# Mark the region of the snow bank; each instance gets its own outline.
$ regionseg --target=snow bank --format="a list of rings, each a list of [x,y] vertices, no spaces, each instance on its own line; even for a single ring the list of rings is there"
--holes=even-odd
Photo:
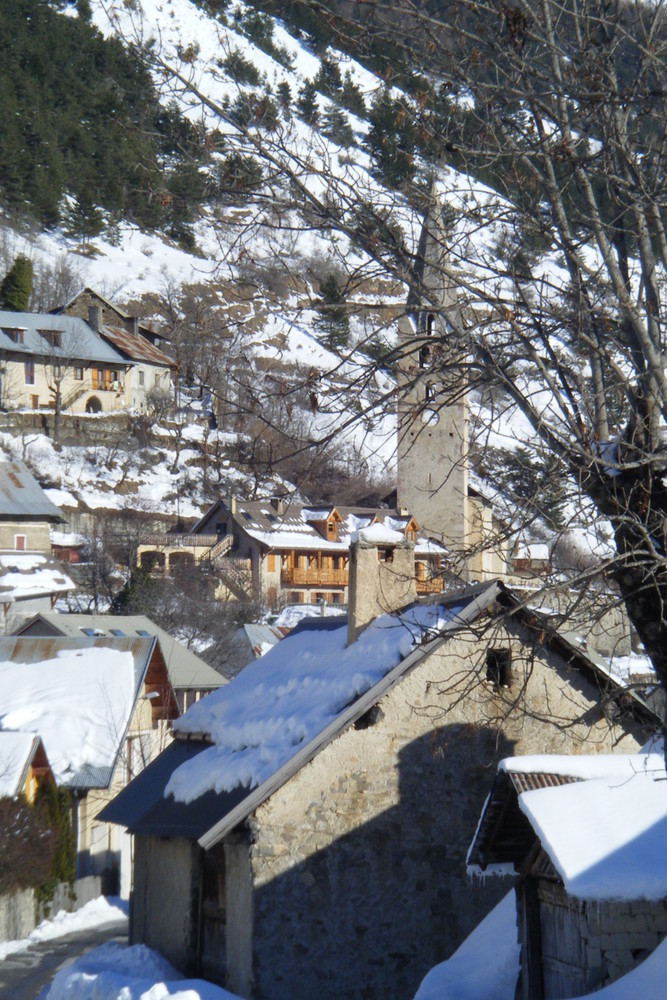
[[[513,1000],[519,970],[520,949],[517,940],[515,905],[515,895],[512,889],[475,929],[447,961],[433,968],[424,979],[414,999],[419,1000]]]
[[[26,939],[18,941],[0,942],[0,960],[4,960],[8,955],[28,949],[31,945],[50,940],[74,933],[127,920],[127,905],[117,899],[108,899],[103,896],[92,900],[79,910],[71,914],[62,910],[53,918],[41,922]]]
[[[113,943],[107,943],[89,952],[58,972],[45,996],[45,1000],[166,1000],[240,1000],[236,996],[223,989],[201,980],[186,980],[161,956],[144,945],[126,947]]]

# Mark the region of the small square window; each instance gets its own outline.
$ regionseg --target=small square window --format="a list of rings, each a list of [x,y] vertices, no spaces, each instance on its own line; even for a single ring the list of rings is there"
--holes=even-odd
[[[508,688],[511,686],[511,650],[508,648],[492,649],[487,650],[486,659],[486,681],[497,688],[503,687]]]
[[[81,367],[75,367],[74,370],[74,378],[79,381],[83,380],[83,368]]]

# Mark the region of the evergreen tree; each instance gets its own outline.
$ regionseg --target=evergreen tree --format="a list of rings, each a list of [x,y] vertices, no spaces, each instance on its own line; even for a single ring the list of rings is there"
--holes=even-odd
[[[329,348],[334,350],[346,347],[349,339],[349,322],[345,305],[345,294],[334,274],[330,273],[320,284],[320,296],[318,302],[318,307],[320,314],[317,323],[318,328],[323,332],[326,344]]]
[[[390,187],[399,188],[411,180],[414,174],[415,127],[411,111],[401,100],[393,98],[386,88],[375,100],[370,115],[371,127],[368,133],[367,141],[380,178]]]
[[[322,133],[333,141],[347,149],[354,144],[354,134],[346,114],[339,108],[334,106],[327,109],[324,115],[322,127]]]
[[[32,287],[33,269],[32,262],[23,255],[18,255],[12,266],[5,276],[0,287],[0,308],[12,311],[23,312],[27,310]]]
[[[297,109],[301,117],[305,123],[312,126],[316,125],[319,119],[319,114],[316,89],[314,82],[308,80],[301,89],[296,103]]]

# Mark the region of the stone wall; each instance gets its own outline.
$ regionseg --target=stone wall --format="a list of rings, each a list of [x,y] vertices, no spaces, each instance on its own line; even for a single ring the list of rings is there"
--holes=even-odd
[[[349,728],[261,806],[251,820],[251,859],[254,887],[254,1000],[292,1000],[313,995],[324,1000],[405,1000],[415,993],[422,977],[433,965],[447,957],[509,887],[505,880],[469,881],[464,859],[499,758],[513,754],[635,751],[640,740],[609,728],[599,709],[599,695],[585,679],[549,654],[526,652],[516,638],[499,626],[494,634],[464,635],[452,640],[404,678],[357,727]],[[512,682],[506,690],[485,682],[487,645],[512,650]]]
[[[595,991],[628,973],[654,950],[667,933],[667,906],[664,901],[581,901],[568,896],[562,883],[541,878],[537,883],[537,897],[539,901],[542,951],[540,971],[544,990],[544,1000],[554,1000]],[[526,927],[523,912],[524,894],[517,892],[518,926]],[[533,992],[524,969],[521,985],[521,996],[530,998]]]

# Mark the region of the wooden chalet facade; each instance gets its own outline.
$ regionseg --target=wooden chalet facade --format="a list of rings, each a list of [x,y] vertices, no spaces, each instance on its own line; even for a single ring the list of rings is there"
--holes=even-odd
[[[398,540],[412,542],[415,547],[415,574],[417,593],[423,595],[439,593],[443,588],[441,561],[446,552],[442,546],[421,536],[415,519],[407,513],[380,508],[310,507],[286,503],[281,500],[247,502],[231,498],[214,503],[187,535],[155,535],[139,548],[139,563],[148,568],[172,573],[187,565],[210,565],[222,580],[219,596],[262,599],[271,607],[284,603],[309,603],[346,604],[348,596],[350,543],[354,533],[373,525],[384,525]]]

